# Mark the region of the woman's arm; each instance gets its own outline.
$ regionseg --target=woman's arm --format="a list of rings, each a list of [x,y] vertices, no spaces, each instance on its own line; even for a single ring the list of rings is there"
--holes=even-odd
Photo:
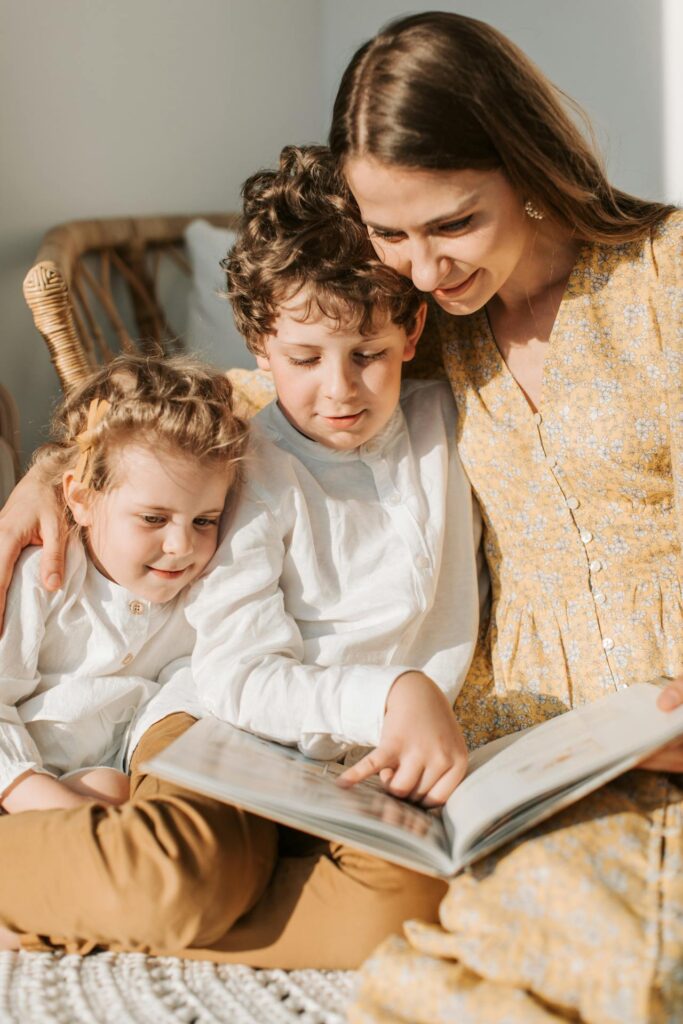
[[[63,578],[66,541],[65,523],[62,504],[51,485],[46,482],[45,460],[50,458],[49,453],[36,463],[15,488],[0,513],[0,630],[3,626],[7,594],[17,560],[23,549],[30,545],[43,545],[40,574],[43,584],[49,592],[61,588]]]

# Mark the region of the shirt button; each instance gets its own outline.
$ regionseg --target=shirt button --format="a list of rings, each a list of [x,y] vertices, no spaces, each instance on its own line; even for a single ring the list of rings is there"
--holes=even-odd
[[[573,496],[566,499],[566,506],[570,509],[574,510],[579,508],[580,504],[579,500]]]
[[[424,555],[420,555],[416,557],[415,562],[416,567],[420,569],[428,569],[430,566],[430,561],[428,557]]]
[[[594,592],[594,601],[599,605],[605,604],[606,599],[605,594],[601,592]]]
[[[401,501],[400,496],[396,494],[393,494],[388,497],[387,501],[389,505],[394,506],[399,505]]]
[[[582,530],[580,534],[580,538],[583,543],[587,544],[591,542],[593,538],[593,536],[591,532],[587,530]]]
[[[144,613],[145,608],[142,602],[134,600],[129,603],[129,608],[130,612],[134,615],[140,615]]]
[[[611,651],[615,645],[613,639],[607,637],[603,639],[602,645],[605,651]]]
[[[121,665],[125,666],[129,665],[134,659],[134,655],[132,653],[128,653],[123,659]]]
[[[591,572],[595,573],[599,572],[602,568],[602,562],[599,560],[594,560],[589,563],[589,568]]]
[[[534,423],[538,425],[542,424],[542,416],[540,413],[536,412],[533,417]]]

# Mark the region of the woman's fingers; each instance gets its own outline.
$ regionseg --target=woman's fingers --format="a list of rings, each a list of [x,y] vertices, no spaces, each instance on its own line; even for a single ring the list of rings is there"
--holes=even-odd
[[[670,711],[679,706],[683,705],[683,676],[679,676],[670,681],[662,691],[658,698],[657,704],[660,709],[664,711]]]
[[[43,550],[41,558],[41,578],[48,591],[54,591],[61,587],[63,579],[66,542],[66,528],[62,518],[56,517],[54,513],[41,520],[41,533]]]
[[[22,550],[22,544],[4,534],[0,534],[0,632],[3,626],[7,594],[16,562]]]

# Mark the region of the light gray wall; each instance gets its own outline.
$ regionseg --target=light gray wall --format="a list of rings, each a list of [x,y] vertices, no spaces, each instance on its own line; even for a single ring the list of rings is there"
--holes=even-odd
[[[323,132],[329,128],[329,115],[339,79],[354,50],[394,17],[436,9],[451,11],[485,20],[506,34],[529,55],[554,82],[583,106],[591,117],[612,181],[626,190],[651,198],[664,198],[665,189],[663,127],[662,6],[660,0],[450,0],[398,0],[323,0],[323,50],[324,100],[327,113]]]
[[[682,152],[670,140],[682,103],[674,90],[681,73],[680,47],[670,32],[682,33],[679,0],[412,0],[177,0],[0,0],[0,305],[3,311],[0,375],[20,404],[24,453],[44,439],[51,400],[59,394],[56,378],[23,300],[20,285],[45,230],[61,221],[80,217],[234,208],[241,181],[258,166],[271,164],[284,143],[324,140],[339,77],[354,50],[388,20],[401,14],[438,7],[480,17],[506,32],[566,91],[580,101],[593,118],[614,181],[626,189],[648,196],[681,199]]]
[[[44,345],[23,302],[21,283],[46,229],[62,221],[84,217],[236,208],[241,182],[255,167],[272,164],[282,145],[292,141],[316,141],[323,115],[319,86],[321,7],[315,0],[0,0],[0,306],[2,310],[1,377],[20,405],[24,453],[42,441],[52,399],[59,389]]]

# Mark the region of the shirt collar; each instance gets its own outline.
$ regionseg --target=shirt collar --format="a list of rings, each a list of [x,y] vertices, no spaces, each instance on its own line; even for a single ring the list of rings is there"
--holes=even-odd
[[[403,430],[405,426],[405,419],[399,403],[384,428],[366,443],[351,451],[337,451],[307,437],[298,431],[290,422],[279,407],[275,400],[255,417],[254,422],[258,423],[270,439],[276,442],[282,439],[288,448],[296,453],[319,461],[340,463],[344,462],[365,461],[368,456],[375,458],[384,454],[387,448]]]

